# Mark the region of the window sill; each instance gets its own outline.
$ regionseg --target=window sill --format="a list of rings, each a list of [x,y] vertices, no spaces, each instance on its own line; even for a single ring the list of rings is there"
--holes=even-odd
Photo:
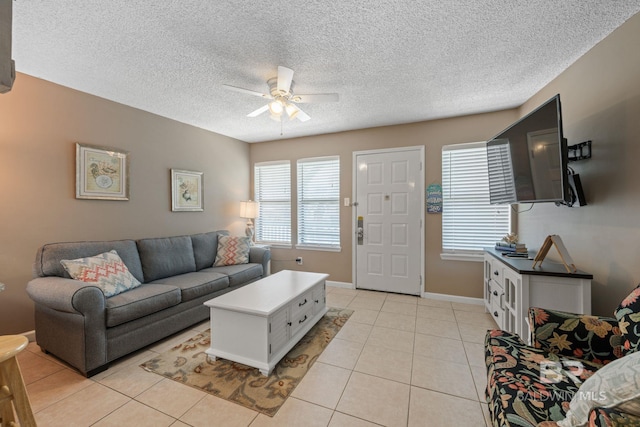
[[[331,246],[309,245],[296,245],[295,248],[301,250],[327,251],[328,252],[341,252],[341,247],[337,246]]]
[[[479,262],[483,262],[484,257],[483,253],[441,253],[440,256],[442,260],[463,261]]]
[[[292,249],[292,245],[288,244],[278,243],[260,242],[256,242],[256,246],[267,246],[271,248],[272,249]]]

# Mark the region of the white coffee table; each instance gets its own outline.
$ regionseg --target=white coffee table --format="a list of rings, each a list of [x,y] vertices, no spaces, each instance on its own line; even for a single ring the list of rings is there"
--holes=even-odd
[[[327,312],[326,301],[326,274],[284,270],[204,303],[210,308],[211,346],[206,352],[212,359],[221,358],[258,368],[263,375],[268,376],[275,366],[287,353]]]

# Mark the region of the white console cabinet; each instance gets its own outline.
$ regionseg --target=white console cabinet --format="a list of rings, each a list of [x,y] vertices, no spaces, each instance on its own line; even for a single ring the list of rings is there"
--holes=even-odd
[[[591,285],[592,275],[581,271],[569,274],[562,264],[545,260],[542,265],[533,269],[533,259],[506,258],[501,252],[486,248],[484,256],[484,300],[486,308],[501,329],[518,334],[525,342],[530,342],[529,326],[527,322],[529,307],[537,307],[583,314],[591,314]]]

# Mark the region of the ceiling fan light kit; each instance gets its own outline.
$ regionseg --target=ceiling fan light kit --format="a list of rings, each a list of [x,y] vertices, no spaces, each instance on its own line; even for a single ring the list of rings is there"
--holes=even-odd
[[[267,104],[248,114],[247,117],[256,117],[267,111],[270,113],[270,118],[276,121],[282,121],[284,114],[291,120],[296,118],[303,122],[309,120],[310,116],[300,109],[295,103],[303,103],[336,102],[340,99],[337,93],[298,95],[294,95],[293,90],[294,85],[293,78],[294,71],[286,67],[278,66],[278,73],[277,77],[272,78],[267,81],[269,88],[269,94],[266,94],[230,85],[224,85],[225,88],[236,91],[273,100]]]

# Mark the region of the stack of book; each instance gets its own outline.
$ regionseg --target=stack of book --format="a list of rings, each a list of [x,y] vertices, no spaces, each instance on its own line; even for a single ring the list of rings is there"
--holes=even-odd
[[[524,243],[511,243],[503,241],[500,241],[495,243],[495,249],[503,253],[503,255],[513,257],[519,257],[528,258],[528,250]]]

